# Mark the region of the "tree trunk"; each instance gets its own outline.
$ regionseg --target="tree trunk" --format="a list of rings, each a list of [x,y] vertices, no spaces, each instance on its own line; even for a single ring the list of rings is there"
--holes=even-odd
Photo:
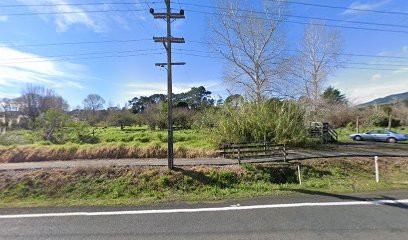
[[[388,130],[391,130],[392,122],[392,115],[389,115],[388,124]]]

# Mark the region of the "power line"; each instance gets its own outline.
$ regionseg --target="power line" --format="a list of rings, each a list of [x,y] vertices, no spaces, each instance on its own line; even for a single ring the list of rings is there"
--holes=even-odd
[[[358,62],[353,62],[341,61],[333,62],[333,63],[337,64],[341,64],[348,65],[346,64],[356,65],[375,66],[396,67],[407,67],[408,69],[408,64],[402,64],[384,63],[376,63]],[[210,54],[217,54],[217,52],[213,51],[206,51],[187,49],[174,49],[174,50],[182,52],[194,52]],[[226,58],[215,56],[209,56],[207,57],[214,58],[224,59]]]
[[[401,69],[383,68],[379,68],[361,67],[356,67],[344,66],[340,66],[337,68],[346,69],[351,69],[364,70],[368,70],[385,71],[400,71]],[[213,56],[203,55],[198,54],[182,53],[182,54],[190,56],[197,57],[216,59],[225,59],[225,58]]]
[[[395,59],[397,59],[408,60],[408,57],[399,56],[381,55],[376,55],[362,54],[344,53],[343,53],[338,54],[343,56],[360,57],[377,58]],[[208,44],[207,42],[191,40],[187,42],[201,44]],[[300,52],[297,50],[293,50],[285,49],[281,51],[290,52]],[[227,46],[229,45],[224,45]]]
[[[157,55],[161,55],[164,53],[160,52],[157,52],[159,53],[143,53],[139,54],[119,55],[112,55],[96,56],[90,57],[70,58],[63,58],[55,59],[39,60],[27,61],[7,62],[0,62],[0,64],[13,64],[28,63],[47,62],[51,62],[70,61],[75,60],[94,59],[114,58],[121,58],[139,56]]]
[[[29,7],[42,7],[65,6],[87,6],[110,5],[132,5],[140,3],[145,4],[145,3],[149,4],[155,4],[160,2],[158,1],[144,1],[140,2],[106,2],[84,3],[60,3],[50,4],[46,3],[42,4],[12,4],[0,5],[0,8],[8,8]],[[367,12],[386,14],[391,14],[402,15],[406,16],[408,13],[407,12],[387,11],[374,10],[348,7],[336,6],[320,4],[312,3],[307,3],[295,1],[279,0],[282,2],[299,5],[312,6],[316,7],[327,8],[347,10]],[[188,5],[193,5],[190,3],[183,3],[181,4]],[[180,0],[178,0],[178,3],[180,7]]]
[[[81,53],[73,54],[56,55],[46,56],[39,56],[42,58],[57,58],[64,57],[81,56],[88,55],[107,54],[118,54],[134,52],[139,52],[154,51],[161,50],[161,48],[154,48],[150,49],[145,49],[133,50],[115,51],[94,52]],[[40,57],[23,57],[21,58],[9,58],[6,60],[17,60],[32,59],[36,59]]]
[[[363,9],[346,7],[336,6],[320,4],[313,3],[309,3],[299,2],[295,1],[279,0],[280,2],[292,4],[300,5],[317,7],[326,8],[336,9],[349,10],[355,11],[368,12],[386,14],[390,14],[397,15],[408,16],[408,14],[407,12],[387,11],[373,10],[367,9]]]
[[[155,27],[157,32],[160,32],[159,28],[157,27],[156,22],[153,22],[153,26]],[[147,8],[152,9],[151,4],[150,6],[149,2],[143,2],[149,7]]]
[[[9,8],[28,7],[46,7],[65,6],[87,6],[106,5],[124,5],[122,4],[128,5],[132,5],[142,3],[153,3],[151,4],[159,3],[154,1],[152,2],[142,1],[144,2],[105,2],[85,3],[59,3],[51,4],[47,3],[41,4],[14,4],[0,5],[0,8]]]
[[[151,41],[150,37],[149,39],[132,39],[112,40],[90,41],[67,42],[45,43],[22,44],[10,44],[0,45],[0,47],[40,47],[45,46],[43,47],[52,46],[77,45],[99,44],[114,43],[125,43],[134,42],[147,41]],[[408,57],[399,56],[383,55],[358,54],[352,53],[342,53],[338,55],[340,55],[354,57],[380,58],[391,59],[398,59],[407,60],[408,58]],[[204,44],[208,44],[207,42],[194,40],[190,40],[187,42],[191,43]],[[299,52],[296,50],[284,50],[282,51],[295,52]]]
[[[151,41],[151,39],[127,39],[123,40],[112,40],[92,41],[88,41],[68,42],[46,43],[23,44],[12,44],[0,45],[0,47],[40,47],[45,46],[43,47],[52,46],[75,45],[101,44],[110,43],[123,43],[134,42],[147,41]],[[377,58],[394,59],[400,59],[407,60],[408,58],[408,57],[399,56],[383,55],[374,55],[364,54],[344,53],[339,54],[344,56],[359,57]],[[190,43],[204,44],[208,44],[207,42],[192,40],[187,41]],[[299,52],[296,50],[284,50],[282,51],[295,52]]]
[[[408,31],[398,30],[387,29],[371,28],[362,27],[346,26],[337,25],[320,23],[313,23],[313,25],[322,26],[327,26],[337,28],[348,29],[359,30],[363,30],[379,32],[386,32],[399,33],[408,34]],[[303,22],[288,20],[281,20],[281,22],[306,25],[311,24],[307,22]],[[210,12],[201,11],[193,10],[189,10],[187,11],[205,14],[214,15],[218,15],[218,14]],[[256,19],[266,20],[270,20],[271,19],[259,17],[253,17]],[[246,16],[237,15],[233,17],[236,17],[241,18],[245,18]]]
[[[141,25],[142,30],[149,35],[153,35],[152,34],[144,25],[145,24],[135,24],[140,27]],[[137,17],[137,15],[132,11],[131,10],[127,5],[123,5],[130,11],[131,11],[131,13],[136,19]]]
[[[408,25],[391,24],[385,23],[368,22],[362,21],[345,20],[329,18],[317,17],[303,16],[299,15],[285,14],[280,14],[281,16],[288,17],[317,20],[327,21],[338,22],[347,23],[360,24],[369,25],[382,26],[393,27],[408,28]],[[185,5],[190,6],[203,7],[213,9],[228,10],[227,8],[212,6],[205,5],[192,3],[182,3]],[[265,12],[251,10],[245,9],[236,9],[236,11],[241,12],[257,13],[261,14],[265,14]],[[267,13],[270,14],[272,13]]]
[[[114,43],[121,43],[134,42],[147,41],[151,41],[151,37],[150,39],[137,39],[117,40],[111,40],[91,41],[87,41],[69,42],[49,43],[44,43],[24,44],[15,44],[1,45],[0,43],[0,47],[33,47],[50,46],[69,45],[76,45],[91,44],[95,44]]]
[[[160,48],[152,48],[150,49],[141,49],[133,50],[115,51],[93,52],[83,53],[71,54],[57,55],[45,56],[41,56],[41,58],[50,58],[47,60],[41,60],[23,61],[19,61],[15,62],[15,60],[37,59],[35,57],[13,58],[6,59],[13,62],[5,62],[7,63],[22,63],[33,62],[53,60],[59,60],[63,57],[73,57],[90,55],[107,54],[118,54],[129,53],[140,52],[157,51],[162,49]],[[372,66],[381,66],[404,67],[408,67],[408,64],[379,63],[375,63],[357,62],[349,62],[344,61],[340,62],[334,62],[340,64],[346,64]],[[183,52],[183,54],[190,56],[196,56],[203,57],[203,55],[199,55],[195,53],[215,54],[218,52],[212,51],[205,51],[189,49],[184,49],[174,48],[175,51]],[[215,56],[208,56],[204,56],[208,58],[220,59],[224,59],[223,57]]]
[[[137,9],[133,10],[125,9],[110,9],[106,10],[87,10],[73,11],[69,11],[49,12],[39,12],[19,13],[11,13],[1,14],[4,16],[22,16],[41,15],[48,15],[67,14],[74,14],[93,13],[98,13],[117,12],[131,12],[148,11],[148,9]]]
[[[120,12],[146,11],[149,9],[136,9],[132,10],[128,8],[126,9],[119,9],[97,10],[83,10],[79,11],[59,12],[44,12],[40,13],[36,12],[26,13],[13,13],[5,14],[5,16],[45,15],[54,14],[69,14],[92,13]],[[345,20],[328,18],[316,17],[312,17],[296,15],[286,14],[281,14],[282,16],[289,17],[305,19],[321,20],[326,21],[348,23],[369,25],[391,27],[408,28],[408,26],[406,25],[379,23],[359,21]],[[63,4],[29,5],[25,6],[48,6],[71,5],[129,5],[133,5],[138,3],[80,3],[76,4]],[[357,27],[348,27],[335,25],[331,25],[334,27],[347,28],[360,30],[383,31],[401,33],[408,33],[408,32],[396,30],[378,29],[372,29]],[[216,9],[220,9],[229,10],[225,8],[204,5],[200,4],[186,3],[182,3],[185,5],[195,6]],[[262,13],[262,12],[250,10],[240,9],[236,11],[245,12]],[[215,14],[212,13],[194,10],[189,10],[197,13],[211,14]],[[301,24],[307,24],[307,23],[283,20],[285,22]],[[5,5],[2,7],[9,6],[14,6],[12,5]],[[139,2],[143,3],[150,4],[148,2]],[[23,6],[21,5],[13,5],[16,6]],[[298,4],[302,4],[300,3],[296,2]]]

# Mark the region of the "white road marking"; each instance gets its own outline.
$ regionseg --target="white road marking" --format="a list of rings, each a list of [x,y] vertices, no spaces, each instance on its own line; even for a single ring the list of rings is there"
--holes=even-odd
[[[180,209],[171,209],[149,210],[121,211],[95,212],[78,212],[56,213],[23,214],[7,215],[0,215],[0,219],[30,218],[58,217],[81,216],[102,216],[125,215],[155,214],[178,213],[189,213],[206,212],[229,211],[241,210],[264,209],[282,208],[305,207],[316,207],[339,206],[369,205],[391,205],[408,203],[408,199],[403,199],[401,200],[389,200],[367,201],[360,201],[338,202],[297,203],[283,204],[264,205],[242,206],[219,207],[213,208],[202,208]]]

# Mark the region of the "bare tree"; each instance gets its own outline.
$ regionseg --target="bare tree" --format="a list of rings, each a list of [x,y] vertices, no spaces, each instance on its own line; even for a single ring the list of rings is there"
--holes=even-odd
[[[340,66],[339,60],[342,49],[342,42],[339,34],[335,29],[330,29],[322,22],[311,22],[305,29],[303,39],[299,47],[299,54],[296,59],[295,57],[296,63],[292,64],[294,74],[302,81],[303,89],[302,95],[303,95],[306,101],[311,107],[312,112],[316,110],[318,104],[320,99],[324,84],[328,77],[334,70]]]
[[[105,101],[100,95],[96,94],[89,94],[83,101],[84,109],[92,111],[92,114],[95,114],[96,111],[103,109],[105,102]]]
[[[285,47],[285,38],[282,29],[282,11],[284,11],[284,3],[279,0],[272,0],[264,3],[260,12],[253,9],[241,9],[241,6],[254,6],[253,1],[239,0],[219,0],[219,6],[216,11],[215,18],[211,21],[210,26],[211,35],[209,42],[210,47],[214,50],[222,57],[227,60],[227,63],[224,77],[226,82],[234,87],[241,89],[253,100],[259,103],[266,95],[279,93],[282,85],[277,83],[280,78],[281,71],[282,54]]]
[[[57,95],[53,89],[45,88],[41,86],[27,85],[23,91],[21,97],[17,99],[21,107],[22,113],[26,116],[33,122],[41,113],[45,113],[47,110],[52,109],[62,111],[68,110],[69,106],[65,100],[61,96]]]

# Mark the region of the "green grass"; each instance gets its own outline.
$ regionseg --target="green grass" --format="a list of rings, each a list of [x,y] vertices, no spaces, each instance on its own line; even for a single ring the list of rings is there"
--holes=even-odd
[[[303,186],[298,185],[296,168],[290,167],[279,167],[271,165],[252,165],[213,167],[188,167],[171,171],[161,167],[140,167],[88,168],[57,170],[42,170],[19,172],[8,171],[0,172],[0,207],[66,206],[136,205],[170,201],[209,201],[233,198],[245,198],[258,196],[281,195],[300,192],[329,193],[342,193],[408,189],[408,163],[407,159],[394,159],[388,162],[381,162],[381,181],[378,185],[374,180],[374,173],[371,165],[364,160],[331,159],[333,160],[316,160],[305,162],[302,170],[303,180]]]
[[[35,140],[35,133],[28,131],[12,131],[8,133],[8,138],[11,136],[23,136],[32,141],[10,141],[4,146],[0,146],[0,162],[17,162],[85,159],[129,158],[165,158],[168,141],[167,131],[153,131],[144,126],[138,127],[134,127],[127,127],[123,130],[118,127],[99,128],[95,130],[95,136],[100,139],[99,143],[91,144],[79,144],[75,143],[55,144],[45,141]],[[175,156],[180,158],[212,157],[216,156],[216,152],[217,146],[208,139],[208,135],[201,131],[189,130],[174,130],[174,146]],[[90,134],[94,129],[89,129]],[[3,136],[0,134],[0,141]],[[21,139],[19,138],[10,138],[13,139]]]
[[[127,143],[140,146],[147,146],[152,143],[158,144],[162,146],[167,146],[168,139],[167,134],[167,130],[158,130],[152,131],[146,126],[136,126],[134,127],[128,127],[122,130],[118,127],[100,128],[96,130],[96,136],[101,139],[101,143],[109,143],[113,142],[120,143]],[[206,135],[202,132],[193,130],[174,130],[174,137],[175,147],[180,146],[188,148],[213,149],[214,145],[208,140]]]
[[[127,145],[133,145],[144,147],[153,144],[151,143],[163,146],[167,145],[168,138],[167,137],[167,131],[152,131],[146,126],[135,126],[133,127],[127,127],[123,130],[118,127],[97,128],[95,131],[95,136],[100,139],[99,145],[104,144],[119,143]],[[180,146],[188,148],[213,149],[215,147],[208,139],[207,135],[203,132],[192,130],[175,130],[174,135],[175,147]],[[49,145],[62,146],[48,142],[44,142],[37,138],[34,132],[26,130],[16,130],[8,132],[6,135],[0,135],[0,146],[21,145],[29,145],[35,147]],[[67,146],[76,144],[66,143]],[[88,132],[92,133],[92,128],[90,128]]]

